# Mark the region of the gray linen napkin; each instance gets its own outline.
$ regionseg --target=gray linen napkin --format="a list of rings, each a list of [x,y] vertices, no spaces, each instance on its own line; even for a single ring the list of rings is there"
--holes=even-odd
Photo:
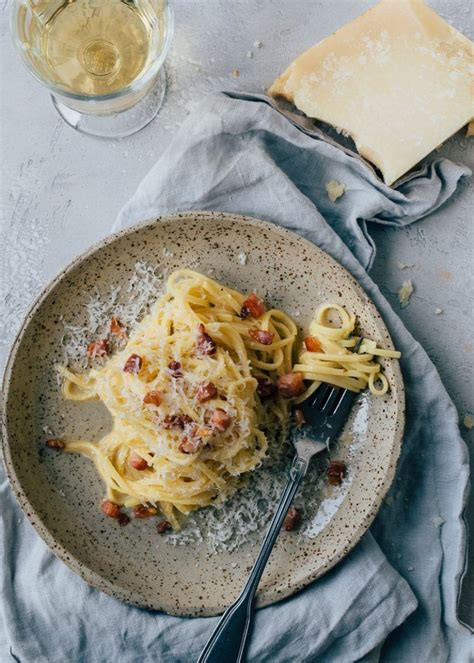
[[[456,622],[457,590],[464,563],[465,533],[462,518],[468,476],[467,455],[457,427],[457,413],[426,353],[407,331],[365,271],[370,265],[375,251],[366,227],[367,221],[404,226],[429,213],[448,198],[467,169],[440,159],[393,190],[380,183],[364,165],[331,145],[304,135],[268,106],[220,94],[206,99],[188,120],[121,213],[114,229],[170,211],[193,209],[239,212],[279,223],[309,238],[343,264],[358,280],[379,308],[403,357],[402,364],[407,396],[407,425],[397,479],[372,528],[350,555],[317,582],[286,601],[258,611],[248,659],[256,663],[351,662],[378,650],[370,659],[398,663],[451,661],[461,663],[468,660],[469,633]],[[65,661],[137,663],[142,662],[185,663],[195,660],[215,624],[215,619],[182,619],[128,607],[87,586],[50,553],[21,514],[4,479],[1,488],[3,518],[2,611],[6,645],[16,660],[55,663]],[[324,185],[333,178],[346,184],[346,194],[334,204],[329,201]]]

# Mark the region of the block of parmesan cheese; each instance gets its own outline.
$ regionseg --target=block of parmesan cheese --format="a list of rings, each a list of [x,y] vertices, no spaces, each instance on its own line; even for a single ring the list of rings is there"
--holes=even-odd
[[[271,95],[284,97],[308,116],[328,123],[352,136],[360,154],[379,168],[386,183],[390,185],[474,117],[473,58],[473,43],[447,23],[421,0],[383,0],[368,11],[298,57],[273,84],[269,91]]]

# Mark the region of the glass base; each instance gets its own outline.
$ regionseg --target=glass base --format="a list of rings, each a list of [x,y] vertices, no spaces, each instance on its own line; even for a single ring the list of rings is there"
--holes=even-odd
[[[114,113],[106,114],[86,114],[70,108],[52,95],[53,104],[61,117],[71,127],[85,134],[106,139],[122,138],[133,134],[141,130],[152,121],[160,109],[164,99],[167,82],[165,68],[162,67],[153,88],[139,102],[129,109]]]

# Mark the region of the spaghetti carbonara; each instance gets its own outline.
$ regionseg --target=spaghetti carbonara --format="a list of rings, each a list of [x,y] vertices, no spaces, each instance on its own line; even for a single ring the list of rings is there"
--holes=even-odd
[[[262,301],[253,293],[247,297],[195,272],[183,270],[173,273],[168,279],[166,293],[136,327],[125,348],[85,375],[77,375],[63,368],[65,398],[75,400],[101,399],[111,414],[114,422],[113,430],[98,443],[81,440],[66,442],[65,451],[82,453],[93,460],[107,487],[108,500],[123,507],[138,507],[143,504],[157,506],[174,528],[179,528],[179,515],[223,499],[237,487],[240,475],[257,467],[265,456],[268,444],[265,430],[288,421],[288,404],[284,399],[269,400],[276,392],[276,376],[291,372],[293,348],[297,332],[296,324],[286,315],[277,309],[266,310]]]
[[[182,517],[194,510],[223,500],[238,487],[242,475],[259,466],[268,451],[267,432],[285,431],[289,417],[289,405],[301,402],[323,382],[357,391],[368,387],[374,395],[384,394],[389,387],[375,356],[396,357],[399,353],[378,349],[373,341],[361,339],[354,334],[355,318],[339,305],[324,304],[316,313],[302,351],[297,355],[297,327],[290,317],[278,309],[267,310],[263,301],[253,292],[246,296],[192,270],[179,270],[170,275],[165,292],[128,338],[118,320],[113,319],[109,333],[124,338],[125,347],[110,357],[107,339],[93,342],[88,347],[89,356],[97,359],[96,365],[85,374],[77,374],[63,367],[65,398],[72,400],[100,399],[113,417],[112,431],[98,442],[72,440],[61,444],[66,451],[80,453],[92,459],[107,488],[107,499],[102,505],[103,512],[125,524],[129,518],[119,509],[131,507],[138,518],[163,513],[162,531],[169,527],[179,530]],[[330,319],[331,312],[339,317],[338,323]]]

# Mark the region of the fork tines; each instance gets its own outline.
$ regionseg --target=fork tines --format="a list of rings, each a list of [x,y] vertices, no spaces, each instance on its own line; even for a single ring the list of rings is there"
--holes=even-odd
[[[323,383],[316,391],[313,399],[311,403],[311,408],[315,410],[323,413],[327,416],[332,416],[341,409],[346,409],[342,406],[352,403],[355,396],[355,394],[349,390],[334,386],[329,384]]]

